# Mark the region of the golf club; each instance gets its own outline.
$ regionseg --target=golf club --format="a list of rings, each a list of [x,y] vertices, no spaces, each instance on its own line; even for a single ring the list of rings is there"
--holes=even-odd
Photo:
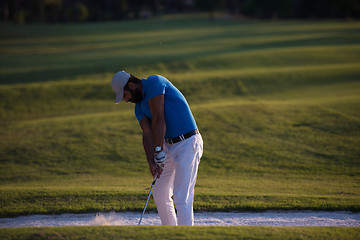
[[[152,184],[147,200],[143,211],[141,215],[141,217],[139,221],[139,224],[137,225],[140,225],[142,220],[142,218],[144,214],[149,200],[153,189],[155,183],[158,175],[156,174],[152,183]]]

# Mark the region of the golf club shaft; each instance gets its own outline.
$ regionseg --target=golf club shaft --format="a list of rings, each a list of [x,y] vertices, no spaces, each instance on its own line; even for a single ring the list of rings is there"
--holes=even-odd
[[[154,186],[157,178],[157,173],[156,176],[155,176],[153,181],[152,184],[147,200],[143,211],[141,217],[139,221],[139,224],[137,225],[140,225],[142,220],[142,218],[144,214],[149,200]]]

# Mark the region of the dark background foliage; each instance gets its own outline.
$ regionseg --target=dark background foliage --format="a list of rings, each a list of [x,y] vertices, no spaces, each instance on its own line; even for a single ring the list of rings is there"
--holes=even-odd
[[[264,0],[104,0],[100,1],[96,0],[0,0],[0,21],[7,22],[25,23],[38,22],[74,22],[97,21],[120,20],[147,18],[165,14],[199,12],[208,12],[210,18],[213,18],[215,12],[220,12],[227,17],[245,17],[265,19],[280,18],[315,19],[360,18],[360,0],[270,0],[272,1]]]

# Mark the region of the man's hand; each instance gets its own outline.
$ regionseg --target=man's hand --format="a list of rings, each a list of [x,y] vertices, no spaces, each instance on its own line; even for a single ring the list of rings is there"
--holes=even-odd
[[[155,152],[154,156],[154,160],[157,165],[160,165],[164,163],[166,159],[166,155],[165,155],[164,151],[159,151],[161,152]]]
[[[155,163],[151,164],[149,166],[150,171],[152,176],[155,177],[156,174],[158,177],[159,178],[163,170],[164,164],[161,164],[160,166]]]
[[[158,168],[157,164],[153,163],[151,164],[149,164],[149,169],[151,173],[151,174],[154,178],[156,174],[157,176],[157,168]]]
[[[166,158],[166,156],[164,152],[162,151],[159,152],[155,152],[154,155],[154,161],[156,165],[156,170],[155,170],[158,175],[159,178],[163,170]],[[155,176],[154,174],[153,176]]]

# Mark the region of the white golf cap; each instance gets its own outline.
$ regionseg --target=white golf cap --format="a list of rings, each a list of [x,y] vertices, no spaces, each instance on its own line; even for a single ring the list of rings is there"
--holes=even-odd
[[[115,74],[112,79],[112,88],[115,93],[116,93],[115,104],[118,104],[123,99],[124,87],[128,81],[130,77],[130,74],[124,71],[120,71]]]

